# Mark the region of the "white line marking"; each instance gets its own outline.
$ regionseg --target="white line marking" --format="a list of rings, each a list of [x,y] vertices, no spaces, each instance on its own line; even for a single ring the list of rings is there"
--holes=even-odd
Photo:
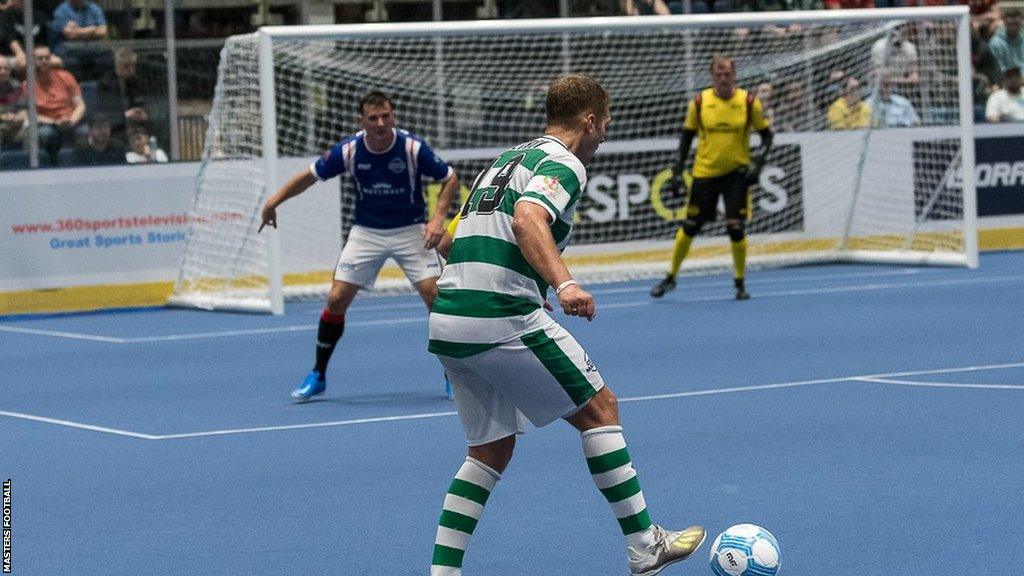
[[[217,338],[266,334],[288,333],[292,332],[316,330],[317,326],[313,325],[294,325],[269,328],[236,330],[212,332],[202,332],[198,333],[130,338],[125,339],[126,343],[136,343],[159,342],[199,339]]]
[[[898,377],[928,375],[967,372],[1024,367],[1024,362],[1011,363],[982,365],[951,368],[910,371],[894,373],[870,375],[861,376],[860,378],[891,378]]]
[[[836,279],[850,279],[880,277],[904,277],[922,273],[921,269],[904,269],[896,271],[856,273],[831,275],[803,276],[796,275],[784,278],[771,277],[767,278],[760,277],[753,283],[759,286],[767,284],[796,283],[807,281],[824,281]],[[716,278],[712,281],[700,281],[712,279],[710,276],[683,276],[679,280],[680,285],[687,289],[716,288],[724,286],[732,287],[734,281],[730,278],[723,280]],[[594,295],[639,292],[649,292],[650,286],[631,286],[625,287],[600,289],[600,287],[589,292]]]
[[[969,279],[918,281],[910,283],[879,283],[825,288],[754,292],[754,299],[815,295],[823,295],[898,289],[926,287],[937,287],[957,285],[983,284],[1024,280],[1024,276],[1018,275],[980,279]],[[730,301],[734,298],[730,295],[717,295],[713,296],[673,298],[664,298],[664,302],[685,303],[694,303],[724,301]],[[657,300],[650,299],[640,301],[615,303],[602,305],[598,304],[598,311],[605,309],[615,309],[639,307],[656,304]]]
[[[644,401],[665,399],[712,395],[772,389],[845,382],[856,379],[849,377],[811,380],[783,383],[712,389],[653,395],[622,398],[618,399],[619,403]]]
[[[758,278],[756,285],[787,283],[797,283],[807,281],[821,281],[878,277],[908,276],[918,274],[926,270],[914,268],[892,271],[855,273],[827,275],[795,275],[783,278]],[[682,281],[687,288],[695,288],[732,286],[732,279],[723,280],[709,276],[684,276]],[[364,311],[386,311],[402,309],[421,309],[425,306],[418,299],[417,302],[387,305],[379,305],[351,306],[350,311],[356,313]],[[614,288],[596,288],[588,291],[593,295],[648,292],[651,287],[644,285],[639,286],[626,286]],[[303,313],[309,315],[320,315],[323,310],[310,310]],[[639,280],[630,283],[643,281]],[[416,296],[412,294],[406,296]]]
[[[161,342],[217,338],[266,334],[286,333],[317,330],[318,326],[307,324],[270,328],[235,330],[226,331],[171,335],[131,338],[126,338],[123,343],[138,343]],[[419,317],[345,322],[347,326],[360,326],[393,325],[426,322],[428,318],[425,314]]]
[[[919,387],[948,388],[977,389],[993,389],[1016,390],[1024,390],[1024,385],[981,384],[967,383],[955,383],[925,382],[900,380],[885,378],[855,378],[856,381]]]
[[[932,387],[1001,389],[1024,389],[1024,386],[1008,385],[927,383],[896,380],[889,380],[902,376],[966,372],[1024,367],[1023,362],[937,369],[839,377],[727,388],[699,390],[664,394],[619,398],[620,403],[637,402],[700,396],[704,396],[847,382],[866,382]],[[394,422],[455,416],[457,412],[453,411],[367,418],[288,425],[216,430],[174,434],[156,435],[145,434],[14,412],[0,411],[0,415],[81,429],[149,440],[166,440],[315,428],[334,427],[383,422]]]
[[[0,416],[2,416],[45,423],[74,428],[117,435],[149,440],[154,440],[159,438],[157,436],[117,429],[98,426],[71,421],[51,418],[18,412],[0,411]]]
[[[220,430],[155,436],[151,439],[159,440],[189,438],[274,431],[343,426],[372,423],[412,420],[454,416],[457,412],[451,411],[449,412],[428,413],[397,416],[368,418],[338,421],[289,425]]]
[[[71,339],[94,341],[108,343],[116,343],[120,344],[125,343],[125,339],[120,338],[62,331],[57,331],[38,329],[25,328],[6,325],[0,325],[0,331],[5,332],[17,333]]]
[[[128,338],[120,338],[78,333],[41,330],[0,325],[0,331],[17,332],[36,335],[86,340],[119,344],[129,344],[176,341],[310,331],[317,330],[316,325],[296,325],[266,328]],[[984,284],[1024,280],[1024,275],[923,281],[905,283],[878,283],[822,288],[756,292],[757,299],[846,293],[912,288]],[[418,316],[375,320],[351,321],[348,326],[384,326],[419,323],[427,320],[426,313]],[[663,301],[679,303],[694,303],[733,300],[728,294],[702,297],[667,298]],[[598,310],[632,308],[653,305],[657,300],[645,299],[644,300],[598,305]]]

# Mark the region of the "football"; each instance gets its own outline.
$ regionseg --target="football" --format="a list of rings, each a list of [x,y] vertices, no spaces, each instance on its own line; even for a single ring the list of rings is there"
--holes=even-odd
[[[764,528],[751,524],[739,524],[728,528],[715,539],[710,551],[710,562],[713,573],[718,576],[776,576],[780,567],[780,550],[776,538]]]

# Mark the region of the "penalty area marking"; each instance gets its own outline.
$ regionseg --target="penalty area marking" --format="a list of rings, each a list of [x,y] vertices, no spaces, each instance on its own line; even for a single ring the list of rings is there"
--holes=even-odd
[[[620,403],[638,402],[700,396],[704,396],[850,382],[878,383],[891,385],[971,389],[1005,389],[1024,390],[1022,385],[937,383],[903,380],[902,377],[973,372],[1000,369],[1024,368],[1024,362],[1008,363],[863,375],[714,389],[709,389],[663,394],[619,398]],[[438,412],[286,425],[215,430],[173,434],[154,435],[16,412],[0,411],[0,415],[20,419],[73,428],[146,440],[168,440],[317,428],[337,427],[366,424],[442,418],[458,415],[455,411]]]

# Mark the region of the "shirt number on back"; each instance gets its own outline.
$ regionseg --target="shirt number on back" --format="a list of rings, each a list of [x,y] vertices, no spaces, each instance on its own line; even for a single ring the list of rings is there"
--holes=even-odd
[[[473,199],[465,204],[461,215],[464,219],[475,208],[477,215],[490,215],[500,206],[516,168],[525,158],[525,154],[520,154],[510,159],[491,180],[487,186],[476,189],[473,194]]]

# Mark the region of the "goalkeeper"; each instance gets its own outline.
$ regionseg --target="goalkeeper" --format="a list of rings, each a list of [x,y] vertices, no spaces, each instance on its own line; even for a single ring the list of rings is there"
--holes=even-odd
[[[763,115],[762,103],[747,91],[737,87],[735,64],[729,56],[718,55],[713,58],[710,67],[713,86],[704,90],[689,103],[681,137],[678,161],[674,167],[669,185],[672,193],[679,194],[684,168],[694,136],[700,136],[692,172],[693,180],[681,228],[677,231],[670,270],[667,276],[650,291],[652,297],[659,298],[676,287],[676,277],[694,239],[706,223],[715,221],[719,195],[724,198],[726,225],[733,255],[735,296],[738,301],[750,298],[744,282],[747,246],[744,226],[751,215],[750,187],[757,182],[761,168],[769,152],[773,135],[768,122]],[[750,131],[758,131],[761,137],[761,145],[752,159],[749,143]]]

